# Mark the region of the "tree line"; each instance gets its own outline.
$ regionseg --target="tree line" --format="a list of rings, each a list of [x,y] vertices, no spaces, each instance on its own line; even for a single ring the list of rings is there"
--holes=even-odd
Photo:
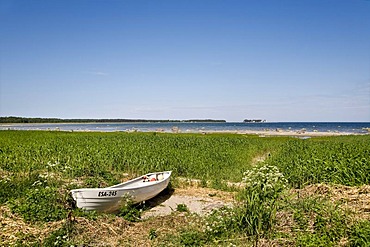
[[[226,120],[204,119],[177,120],[163,120],[141,119],[72,119],[50,118],[33,118],[21,117],[10,116],[6,117],[0,117],[0,123],[106,123],[106,122],[110,123],[114,122],[115,123],[122,123],[143,122],[226,122]]]

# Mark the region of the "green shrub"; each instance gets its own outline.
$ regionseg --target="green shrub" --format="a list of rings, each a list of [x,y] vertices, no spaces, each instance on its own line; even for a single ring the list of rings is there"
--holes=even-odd
[[[254,168],[244,173],[243,181],[247,184],[245,190],[241,192],[239,196],[242,200],[243,205],[242,208],[244,216],[242,220],[244,226],[244,230],[248,235],[257,236],[265,236],[271,233],[275,222],[276,212],[278,207],[277,202],[282,193],[286,187],[287,182],[283,175],[276,166],[272,166],[264,163],[262,166]]]
[[[278,198],[283,190],[287,187],[287,181],[284,176],[279,170],[278,167],[266,164],[264,164],[259,167],[255,167],[248,171],[244,172],[243,181],[246,187],[246,194],[257,193],[262,201],[270,200],[274,200]]]
[[[28,176],[21,176],[21,174],[13,174],[11,175],[4,175],[0,180],[0,203],[4,203],[10,200],[18,198],[24,195],[24,192],[34,184],[39,178],[38,179],[38,174],[31,174]]]
[[[239,193],[238,197],[241,203],[233,208],[229,208],[225,207],[214,211],[206,218],[205,231],[210,238],[214,238],[227,236],[235,232],[239,232],[247,235],[248,236],[253,236],[257,239],[262,236],[266,236],[270,234],[274,226],[277,208],[277,201],[286,186],[286,180],[276,167],[265,164],[259,167],[256,167],[244,173],[243,181],[246,183],[246,187],[243,191]]]

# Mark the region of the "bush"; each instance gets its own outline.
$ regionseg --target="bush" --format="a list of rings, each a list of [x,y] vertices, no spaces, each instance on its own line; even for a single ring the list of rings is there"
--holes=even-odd
[[[148,236],[150,240],[152,240],[156,238],[157,238],[158,235],[157,234],[156,230],[152,228],[149,230],[149,232]]]
[[[257,167],[245,172],[244,173],[243,181],[245,182],[246,186],[246,195],[251,193],[256,192],[263,201],[271,199],[277,199],[282,191],[286,188],[287,182],[284,176],[279,170],[276,166],[269,165],[265,163],[263,166]]]
[[[234,208],[227,208],[225,207],[214,211],[207,217],[205,226],[206,226],[205,232],[207,233],[208,237],[213,238],[230,235],[234,232],[240,232],[249,236],[253,236],[257,239],[262,236],[265,236],[269,234],[273,228],[277,209],[277,201],[285,188],[287,183],[283,175],[275,166],[265,165],[254,168],[249,171],[245,172],[243,180],[246,184],[246,188],[238,196],[242,203]]]
[[[259,167],[256,167],[244,173],[243,181],[246,183],[246,189],[238,196],[241,198],[244,205],[241,209],[244,214],[242,221],[244,225],[245,231],[248,235],[256,236],[267,235],[269,234],[273,227],[276,215],[277,207],[277,201],[286,187],[287,181],[277,167],[266,164]]]

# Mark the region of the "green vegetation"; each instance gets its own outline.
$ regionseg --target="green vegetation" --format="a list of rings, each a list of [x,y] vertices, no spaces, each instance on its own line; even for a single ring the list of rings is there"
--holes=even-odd
[[[60,176],[65,179],[74,179],[84,176],[84,180],[92,177],[95,183],[115,184],[123,172],[134,174],[142,174],[147,172],[165,170],[172,170],[176,176],[210,180],[221,180],[240,181],[244,172],[251,164],[253,158],[257,155],[261,155],[277,149],[281,144],[282,138],[272,138],[268,140],[262,140],[262,138],[233,135],[166,134],[152,133],[89,133],[18,131],[1,131],[0,136],[1,140],[0,153],[0,162],[2,170],[10,172],[11,176],[26,172],[31,175],[37,173],[50,173]]]
[[[285,143],[280,150],[279,155],[275,155],[269,160],[270,164],[278,166],[286,177],[292,186],[297,188],[301,188],[306,185],[318,183],[332,183],[353,186],[365,184],[370,184],[370,139],[368,135],[366,136],[355,136],[331,137],[312,138],[308,140],[291,140]]]
[[[189,210],[186,204],[178,204],[176,208],[177,211],[180,212],[189,212]]]
[[[360,221],[353,225],[350,230],[349,238],[350,246],[370,246],[370,222],[369,220],[365,221]]]
[[[123,202],[121,206],[117,215],[123,217],[123,219],[124,219],[130,222],[136,222],[140,221],[141,215],[141,209],[138,208],[141,206],[134,205],[131,199],[132,198],[123,198],[122,201]]]
[[[162,228],[147,222],[149,228],[144,231],[145,238],[159,246],[173,245],[177,246],[212,245],[218,246],[243,245],[257,245],[261,241],[291,246],[353,246],[370,246],[370,224],[368,220],[359,220],[340,206],[340,202],[335,203],[324,196],[296,194],[288,189],[303,189],[307,186],[320,183],[353,186],[370,185],[370,136],[321,137],[304,140],[288,137],[264,137],[228,134],[206,134],[124,133],[25,131],[0,131],[0,210],[6,215],[15,214],[25,223],[41,225],[63,221],[58,228],[54,228],[42,239],[31,233],[17,232],[15,245],[47,245],[66,246],[92,243],[81,238],[81,222],[90,225],[105,219],[117,225],[117,217],[131,224],[139,224],[141,211],[146,209],[129,204],[123,205],[119,214],[108,218],[103,214],[85,213],[73,208],[73,201],[69,194],[70,189],[81,187],[109,186],[120,182],[126,172],[131,177],[153,171],[173,170],[172,187],[180,183],[179,177],[201,180],[201,185],[228,190],[227,182],[244,182],[246,187],[241,189],[233,188],[238,192],[236,206],[220,208],[203,217],[184,214],[175,218],[187,217],[183,226],[173,226],[170,233],[164,233]],[[178,204],[174,214],[188,211],[187,205]],[[282,219],[289,219],[289,229],[282,227]],[[73,217],[85,219],[77,222]],[[0,241],[9,241],[1,236]]]

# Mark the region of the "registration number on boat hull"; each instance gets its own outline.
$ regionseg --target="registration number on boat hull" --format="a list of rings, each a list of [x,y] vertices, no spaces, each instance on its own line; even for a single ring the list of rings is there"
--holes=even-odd
[[[117,195],[117,191],[99,191],[98,193],[98,197],[104,197],[115,196]]]

